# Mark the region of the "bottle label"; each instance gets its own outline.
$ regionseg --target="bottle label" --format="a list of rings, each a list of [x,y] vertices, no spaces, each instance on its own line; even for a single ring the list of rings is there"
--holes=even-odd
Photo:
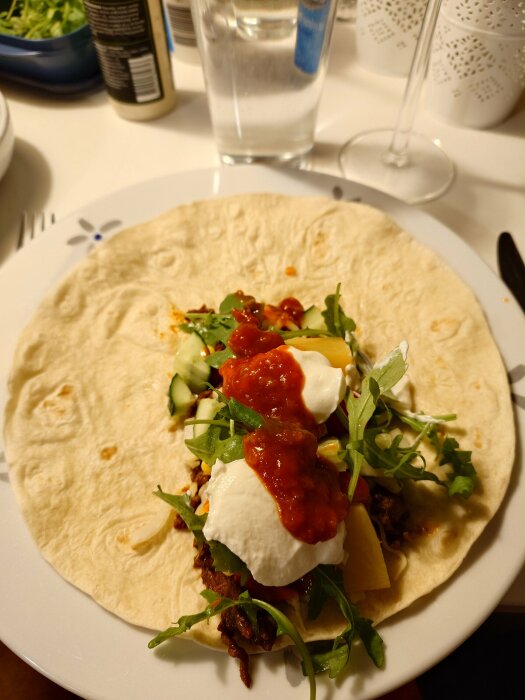
[[[324,44],[328,17],[332,0],[301,0],[299,4],[297,24],[297,34],[294,59],[295,66],[307,74],[313,75],[317,72]]]
[[[146,0],[84,0],[89,24],[104,81],[109,95],[119,102],[142,104],[160,100],[164,97],[156,53],[151,18]]]

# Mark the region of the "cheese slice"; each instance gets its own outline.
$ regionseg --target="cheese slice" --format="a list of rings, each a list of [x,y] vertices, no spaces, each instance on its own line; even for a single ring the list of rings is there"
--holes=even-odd
[[[347,532],[344,547],[346,555],[344,570],[345,589],[349,592],[377,590],[390,587],[390,581],[380,542],[374,528],[367,511],[363,504],[350,505],[346,523]]]

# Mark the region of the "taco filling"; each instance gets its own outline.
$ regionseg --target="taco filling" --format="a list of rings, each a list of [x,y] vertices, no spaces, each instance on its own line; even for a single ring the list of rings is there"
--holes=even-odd
[[[175,357],[176,372],[170,383],[169,411],[177,422],[185,421],[186,445],[198,461],[191,472],[193,496],[166,494],[160,486],[156,494],[177,510],[176,529],[190,528],[194,535],[195,558],[209,603],[203,612],[184,616],[150,642],[150,648],[191,628],[196,623],[219,614],[218,631],[231,656],[239,659],[241,678],[250,688],[249,651],[271,651],[278,636],[287,635],[297,644],[314,693],[313,674],[328,670],[332,678],[346,668],[353,640],[360,637],[374,663],[380,668],[384,662],[383,642],[370,621],[359,613],[359,597],[367,591],[391,587],[382,547],[402,556],[403,542],[429,532],[424,519],[412,516],[403,496],[405,483],[428,480],[444,488],[450,497],[468,498],[478,483],[470,452],[460,450],[455,438],[446,437],[444,425],[456,415],[432,416],[417,412],[397,393],[406,376],[408,344],[404,342],[374,366],[359,348],[354,323],[340,306],[340,287],[325,299],[325,308],[310,307],[306,312],[298,299],[288,297],[274,307],[239,291],[224,298],[218,313],[207,308],[187,313],[179,328],[189,335]],[[334,638],[305,646],[290,616],[319,617],[330,598],[337,604],[346,624]],[[426,461],[418,445],[429,442],[442,469],[440,475],[426,470]]]

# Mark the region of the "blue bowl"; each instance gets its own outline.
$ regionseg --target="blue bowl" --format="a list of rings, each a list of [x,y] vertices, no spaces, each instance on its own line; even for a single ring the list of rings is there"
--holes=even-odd
[[[21,82],[53,92],[64,93],[82,91],[102,84],[98,61],[88,25],[87,24],[75,31],[61,37],[46,39],[26,39],[0,33],[0,76]],[[0,9],[4,9],[5,0],[0,0]]]

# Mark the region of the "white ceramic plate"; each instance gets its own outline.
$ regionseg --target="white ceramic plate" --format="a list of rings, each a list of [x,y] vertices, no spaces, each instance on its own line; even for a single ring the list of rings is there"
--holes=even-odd
[[[239,680],[237,664],[224,655],[180,639],[148,651],[149,631],[132,627],[113,616],[66,582],[41,558],[22,520],[8,482],[5,460],[0,466],[0,638],[31,665],[60,684],[91,700],[128,700],[188,698],[202,700],[227,693],[230,700],[307,699],[308,686],[295,667],[278,652],[254,663],[254,686],[249,692]],[[0,410],[6,401],[5,384],[16,339],[44,293],[93,247],[118,229],[152,217],[179,203],[240,192],[271,191],[294,195],[322,194],[347,199],[359,198],[386,211],[418,239],[444,257],[478,294],[509,370],[524,365],[525,327],[523,314],[502,283],[459,237],[428,215],[369,189],[331,176],[250,166],[178,174],[128,188],[88,205],[51,228],[12,258],[0,271],[0,326],[3,338],[0,362]],[[520,447],[525,433],[525,410],[517,410],[518,452],[512,483],[502,508],[473,549],[457,574],[444,586],[379,627],[387,647],[387,666],[380,672],[356,649],[354,660],[355,673],[334,685],[326,679],[318,680],[318,698],[372,698],[396,688],[433,665],[468,637],[498,604],[525,561],[525,540],[522,536],[525,493],[521,472],[523,461]]]

